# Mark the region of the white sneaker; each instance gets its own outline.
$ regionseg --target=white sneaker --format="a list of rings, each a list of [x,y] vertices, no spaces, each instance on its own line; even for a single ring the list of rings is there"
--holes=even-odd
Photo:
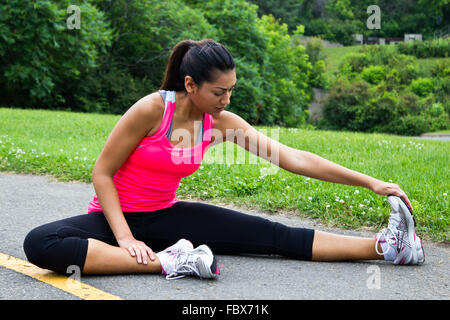
[[[219,273],[218,265],[215,258],[210,249],[206,245],[202,245],[194,249],[192,243],[186,239],[181,239],[175,244],[156,254],[161,263],[163,275],[166,275],[166,279],[170,280],[182,278],[188,275],[196,275],[202,278],[215,278]]]
[[[422,243],[419,237],[415,233],[415,222],[412,214],[402,198],[394,196],[388,196],[388,201],[391,207],[391,212],[388,227],[376,235],[377,242],[375,243],[377,254],[384,255],[386,260],[391,261],[395,264],[414,264],[423,263],[425,259],[425,256]],[[378,242],[383,249],[383,253],[378,252]]]

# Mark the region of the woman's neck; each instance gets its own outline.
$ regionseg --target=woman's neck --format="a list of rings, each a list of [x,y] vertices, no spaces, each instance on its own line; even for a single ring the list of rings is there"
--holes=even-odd
[[[184,92],[176,92],[176,102],[175,113],[176,117],[185,121],[190,121],[201,120],[203,117],[203,112],[197,108],[190,98],[188,94]]]

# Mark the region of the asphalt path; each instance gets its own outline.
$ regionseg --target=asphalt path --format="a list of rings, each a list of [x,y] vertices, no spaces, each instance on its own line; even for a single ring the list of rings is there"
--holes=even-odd
[[[387,299],[404,300],[408,299],[423,300],[433,299],[446,300],[450,299],[449,288],[449,246],[425,241],[426,263],[420,266],[395,266],[383,261],[338,262],[334,263],[298,261],[276,256],[218,256],[221,275],[215,280],[202,280],[191,277],[169,281],[161,275],[121,275],[83,276],[80,281],[94,287],[124,299],[143,300],[264,300],[338,300],[345,299],[356,300]],[[50,177],[4,173],[0,173],[0,253],[26,260],[22,246],[25,235],[36,226],[59,219],[85,213],[94,192],[92,184],[78,183],[61,183]],[[0,300],[64,300],[79,299],[69,293],[20,273],[0,266]],[[347,231],[325,228],[315,220],[301,219],[291,214],[272,215],[240,209],[245,212],[262,216],[288,225],[306,227],[350,235],[374,237],[376,233],[369,231]],[[238,209],[230,204],[225,206]]]

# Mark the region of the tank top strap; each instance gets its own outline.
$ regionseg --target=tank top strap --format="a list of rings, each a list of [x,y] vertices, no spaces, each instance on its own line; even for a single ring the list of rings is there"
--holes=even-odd
[[[210,142],[212,137],[212,133],[213,123],[212,115],[205,113],[203,132],[203,141],[206,142]]]
[[[172,120],[175,107],[175,91],[169,91],[159,90],[159,92],[164,101],[165,107],[163,115],[162,121],[157,131],[149,138],[154,139],[158,139],[166,134],[170,128],[170,127]]]

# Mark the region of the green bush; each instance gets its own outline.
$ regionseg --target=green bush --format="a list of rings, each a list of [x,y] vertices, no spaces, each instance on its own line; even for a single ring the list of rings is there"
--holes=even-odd
[[[377,84],[379,83],[386,78],[386,71],[384,67],[382,66],[371,66],[364,68],[361,73],[361,77],[367,82],[371,84]]]
[[[449,57],[450,46],[450,38],[445,39],[440,38],[427,41],[418,41],[400,42],[396,44],[398,52],[409,55],[413,55],[419,58],[445,57]]]
[[[369,97],[369,84],[364,81],[357,81],[353,83],[343,79],[338,79],[330,88],[328,97],[324,105],[323,111],[327,126],[334,128],[340,128],[350,130],[358,130],[359,125],[358,120],[359,115],[363,112],[365,102]]]
[[[426,113],[418,115],[406,115],[392,121],[383,127],[379,127],[379,132],[387,132],[401,135],[416,136],[421,134],[425,132],[430,132],[440,130],[449,129],[449,118],[447,114],[441,114],[438,118],[434,117]]]
[[[418,95],[418,96],[425,97],[431,93],[432,93],[434,88],[433,79],[427,78],[420,78],[412,80],[412,81],[409,87],[411,91]]]
[[[347,72],[358,73],[360,73],[365,67],[369,66],[370,62],[368,56],[364,53],[358,52],[356,53],[351,53],[346,55],[343,59],[339,67],[340,71],[347,70]]]
[[[419,103],[419,97],[415,94],[411,92],[405,92],[404,94],[400,95],[399,100],[399,106],[403,107],[406,111],[407,114],[416,115],[420,114],[424,109],[423,109]]]
[[[397,97],[393,94],[388,92],[384,92],[384,94],[380,96],[375,96],[367,101],[364,105],[360,112],[355,120],[354,130],[368,132],[374,132],[378,131],[377,127],[382,126],[387,123],[399,117],[403,113],[398,105],[398,101]]]
[[[67,13],[67,8],[73,3],[68,0],[53,1],[43,0],[41,1],[9,1],[0,3],[0,31],[1,35],[0,48],[0,104],[10,107],[66,109],[74,101],[74,96],[84,81],[84,76],[99,66],[100,62],[100,56],[105,53],[110,46],[113,36],[109,26],[109,22],[102,12],[88,2],[83,2],[79,6],[82,17],[80,29],[68,29],[66,20],[71,16]]]

